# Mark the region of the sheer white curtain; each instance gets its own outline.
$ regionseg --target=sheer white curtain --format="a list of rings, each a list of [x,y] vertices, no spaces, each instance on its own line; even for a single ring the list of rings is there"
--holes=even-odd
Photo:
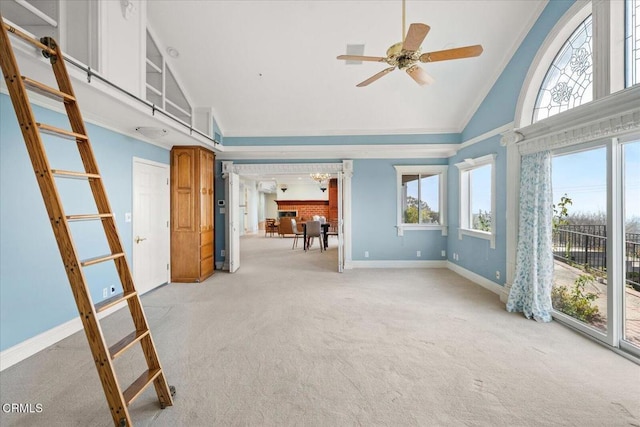
[[[522,312],[526,317],[545,322],[551,321],[551,293],[553,282],[552,222],[553,208],[551,173],[551,154],[548,150],[523,156],[521,163],[520,206],[518,241],[515,276],[514,282],[509,295],[506,309],[511,312]]]

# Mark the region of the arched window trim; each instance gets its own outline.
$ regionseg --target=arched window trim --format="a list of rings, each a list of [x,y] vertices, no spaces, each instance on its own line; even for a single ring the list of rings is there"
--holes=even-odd
[[[547,36],[530,66],[519,96],[515,116],[514,128],[518,129],[532,124],[533,111],[540,87],[547,72],[558,52],[580,24],[592,13],[592,6],[591,1],[576,1],[562,17]]]

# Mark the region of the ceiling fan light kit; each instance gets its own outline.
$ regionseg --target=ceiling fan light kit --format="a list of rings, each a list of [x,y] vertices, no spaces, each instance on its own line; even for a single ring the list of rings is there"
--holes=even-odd
[[[392,67],[381,71],[355,86],[364,87],[375,81],[397,68],[406,71],[409,76],[421,86],[433,83],[434,79],[420,67],[418,63],[425,63],[479,56],[483,50],[482,45],[476,45],[431,52],[421,53],[420,47],[430,29],[428,25],[421,23],[412,23],[403,41],[392,45],[386,52],[387,57],[379,57],[352,55],[340,55],[336,59],[351,61],[385,62]],[[403,0],[403,34],[404,32],[404,12],[405,6]]]

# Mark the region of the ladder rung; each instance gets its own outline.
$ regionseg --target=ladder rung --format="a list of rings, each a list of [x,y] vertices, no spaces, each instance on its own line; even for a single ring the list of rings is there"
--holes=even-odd
[[[145,371],[142,375],[135,380],[123,393],[124,398],[127,405],[130,405],[132,401],[140,395],[144,389],[154,381],[161,373],[161,368],[156,368],[154,369]]]
[[[71,171],[52,169],[52,174],[61,177],[69,178],[84,179],[99,179],[101,175],[97,174]]]
[[[88,137],[85,135],[66,130],[62,129],[56,127],[41,123],[36,123],[37,126],[42,132],[60,137],[73,140],[82,140],[87,141]]]
[[[39,82],[24,76],[22,78],[26,87],[40,94],[48,97],[52,99],[59,100],[65,102],[74,102],[76,101],[75,97],[65,93]]]
[[[95,305],[95,309],[96,313],[99,313],[106,310],[111,307],[119,303],[137,295],[137,292],[133,291],[122,293],[117,294],[110,298],[106,299]]]
[[[110,213],[101,213],[103,214],[97,213],[99,214],[84,214],[70,215],[66,216],[67,220],[72,221],[91,220],[95,220],[108,218],[112,218],[114,214]]]
[[[50,55],[57,55],[56,51],[52,49],[40,42],[40,41],[8,24],[3,22],[3,24],[9,33],[11,33],[26,41],[30,43],[36,47],[45,51]]]
[[[125,256],[124,255],[124,253],[115,253],[117,254],[113,254],[95,257],[93,258],[87,259],[81,262],[81,266],[85,267],[93,265],[111,260]]]
[[[115,359],[136,343],[138,342],[148,335],[150,331],[146,330],[147,331],[135,331],[125,337],[109,348],[110,354],[112,359]]]

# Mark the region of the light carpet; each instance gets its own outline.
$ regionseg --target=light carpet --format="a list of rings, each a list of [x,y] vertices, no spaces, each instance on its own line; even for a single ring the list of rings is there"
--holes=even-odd
[[[506,311],[498,296],[446,269],[359,269],[337,274],[337,255],[334,238],[328,251],[321,254],[316,244],[311,251],[291,250],[291,239],[257,236],[242,237],[241,267],[235,275],[220,271],[202,284],[168,284],[141,297],[168,381],[177,388],[174,405],[161,411],[152,386],[128,408],[136,425],[147,426],[405,426],[640,426],[640,367],[556,322],[543,325]],[[83,331],[0,373],[1,403],[41,403],[43,412],[31,414],[0,414],[1,426],[109,426],[112,422]],[[116,361],[122,384],[128,384],[145,369],[139,352],[132,350]],[[110,344],[132,331],[128,314],[122,309],[102,322]]]

